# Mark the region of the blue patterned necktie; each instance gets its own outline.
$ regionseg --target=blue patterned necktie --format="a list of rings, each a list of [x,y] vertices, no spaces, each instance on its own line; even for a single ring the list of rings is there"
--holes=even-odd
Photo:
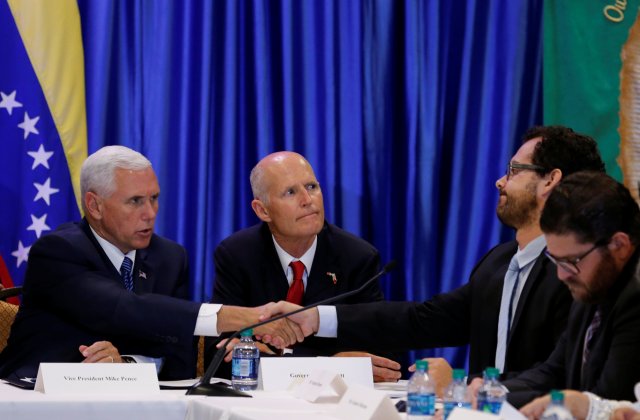
[[[125,256],[120,269],[120,273],[125,287],[127,290],[131,291],[133,290],[133,286],[132,263],[131,259]]]
[[[516,255],[514,255],[511,260],[507,271],[504,278],[503,289],[499,316],[497,342],[495,362],[496,367],[503,373],[504,369],[508,339],[510,332],[510,328],[512,320],[512,316],[514,311],[513,304],[519,281],[520,267]]]

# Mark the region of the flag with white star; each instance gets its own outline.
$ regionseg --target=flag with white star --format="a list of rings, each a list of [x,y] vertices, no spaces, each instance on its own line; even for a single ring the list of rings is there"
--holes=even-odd
[[[17,0],[0,0],[0,116],[0,280],[5,287],[22,284],[30,248],[35,241],[62,223],[79,219],[79,168],[87,153],[83,59],[78,8],[74,0],[22,2]]]

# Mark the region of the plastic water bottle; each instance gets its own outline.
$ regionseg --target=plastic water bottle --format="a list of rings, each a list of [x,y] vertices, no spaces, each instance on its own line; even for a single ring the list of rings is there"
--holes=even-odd
[[[425,420],[432,419],[435,413],[435,388],[428,375],[428,362],[424,360],[418,360],[416,363],[416,370],[409,380],[407,388],[407,418],[414,420]]]
[[[259,351],[252,339],[253,331],[250,329],[242,332],[240,342],[235,345],[232,354],[232,388],[242,391],[255,390],[258,384],[258,376],[260,357]]]
[[[564,404],[564,395],[562,391],[556,390],[551,390],[551,401],[545,410],[540,420],[573,420],[574,418],[571,413]]]
[[[443,396],[444,408],[444,418],[446,420],[453,409],[458,407],[471,409],[471,403],[467,393],[467,386],[465,380],[466,372],[462,369],[453,369],[453,377],[452,381],[446,389]]]
[[[479,389],[477,398],[478,410],[498,415],[503,403],[506,399],[506,390],[498,380],[499,374],[499,369],[492,367],[485,369],[483,385]]]

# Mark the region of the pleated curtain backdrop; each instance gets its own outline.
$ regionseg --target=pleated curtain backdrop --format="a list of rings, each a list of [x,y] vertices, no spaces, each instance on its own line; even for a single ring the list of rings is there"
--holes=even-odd
[[[327,219],[372,242],[381,251],[384,262],[395,258],[401,264],[383,283],[387,299],[421,301],[465,283],[475,263],[490,247],[514,235],[495,218],[496,184],[526,128],[541,122],[541,55],[542,1],[476,0],[313,0],[250,1],[238,0],[115,0],[107,2],[79,0],[84,40],[90,153],[107,144],[122,144],[137,149],[152,160],[162,189],[156,231],[186,246],[190,256],[193,300],[210,300],[214,281],[213,252],[219,241],[235,231],[258,222],[250,207],[249,171],[260,158],[275,150],[294,150],[306,156],[314,168],[324,191]],[[456,366],[465,366],[465,348],[412,354],[445,356]]]

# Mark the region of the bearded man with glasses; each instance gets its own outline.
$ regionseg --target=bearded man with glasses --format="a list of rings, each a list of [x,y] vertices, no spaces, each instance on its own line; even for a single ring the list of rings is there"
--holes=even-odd
[[[551,192],[539,221],[547,242],[546,256],[556,265],[558,279],[567,286],[573,298],[566,331],[551,355],[543,364],[503,383],[509,389],[508,400],[516,406],[553,389],[566,388],[590,392],[609,399],[632,399],[634,386],[640,379],[640,281],[638,270],[640,231],[640,209],[625,187],[605,174],[589,172],[579,172],[566,178]],[[548,397],[536,400],[522,409],[524,415],[536,418],[548,401]]]

